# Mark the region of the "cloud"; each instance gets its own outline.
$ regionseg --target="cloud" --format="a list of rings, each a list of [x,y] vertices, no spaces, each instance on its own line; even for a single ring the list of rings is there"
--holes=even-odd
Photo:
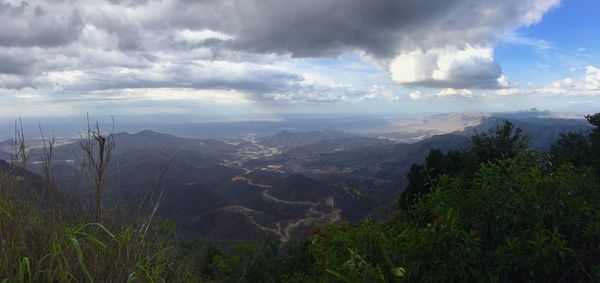
[[[586,75],[584,79],[584,88],[591,91],[600,91],[600,69],[593,66],[587,66],[586,69]]]
[[[201,21],[186,14],[172,23],[189,27],[202,26],[232,35],[234,39],[228,43],[228,47],[250,52],[263,53],[290,53],[296,57],[313,57],[336,56],[349,51],[360,50],[378,58],[392,58],[400,51],[407,51],[419,49],[426,50],[448,46],[485,45],[494,42],[499,31],[511,30],[538,22],[546,11],[560,2],[556,0],[529,0],[483,1],[451,0],[447,1],[427,0],[416,1],[406,0],[349,1],[341,0],[291,0],[282,2],[277,0],[250,0],[246,1],[223,0],[219,1],[200,1],[192,4],[188,1],[172,4],[171,9],[181,8],[185,2],[188,11],[198,11],[203,16]]]
[[[583,97],[588,96],[600,96],[600,68],[589,65],[584,68],[585,70],[580,76],[574,77],[567,77],[542,86],[537,86],[530,83],[526,87],[511,86],[506,88],[495,90],[491,92],[485,93],[485,95],[498,96],[530,95],[537,96],[555,97],[562,96],[579,96]]]
[[[386,101],[397,101],[402,99],[399,93],[397,88],[381,85],[374,85],[367,90],[361,91],[355,90],[353,96],[358,96],[358,101],[383,99]]]
[[[147,3],[152,0],[106,0],[109,2],[116,5],[122,5],[130,7],[136,7],[138,6],[147,4]]]
[[[442,49],[434,49],[423,52],[419,50],[400,54],[391,63],[389,69],[394,81],[402,85],[415,85],[431,87],[470,88],[497,88],[505,86],[507,83],[499,65],[494,60],[491,48],[478,48],[467,46],[463,49],[459,49],[454,47],[450,47]]]
[[[521,94],[521,92],[519,89],[515,88],[507,88],[503,89],[495,90],[492,94],[492,95],[499,96],[511,96]]]
[[[245,1],[243,5],[235,5],[236,1],[222,1],[220,8],[229,12],[233,23],[225,24],[217,20],[211,27],[231,35],[232,39],[222,41],[222,47],[256,53],[289,53],[294,57],[333,57],[350,52],[360,52],[380,62],[392,61],[389,70],[394,80],[403,85],[454,88],[496,88],[507,87],[497,81],[503,75],[500,66],[493,58],[491,47],[498,40],[499,34],[538,22],[546,11],[558,4],[559,0],[493,1],[400,1],[392,0],[347,2],[342,0],[318,1],[257,1]]]
[[[21,75],[27,74],[30,68],[35,62],[34,58],[31,57],[31,54],[25,54],[24,52],[20,52],[20,50],[8,50],[0,49],[0,74]]]
[[[52,5],[52,2],[36,1],[32,5],[29,2],[23,1],[18,4],[13,4],[9,1],[0,1],[0,22],[3,26],[0,30],[0,46],[21,47],[35,46],[48,47],[61,46],[77,40],[84,26],[84,22],[79,10],[68,5]]]
[[[473,96],[473,92],[471,90],[467,89],[463,89],[445,88],[447,89],[442,89],[437,95],[437,96],[442,97],[471,97]]]
[[[97,70],[79,71],[69,71],[49,72],[46,76],[64,91],[86,91],[116,89],[147,88],[179,88],[216,89],[235,89],[258,94],[287,90],[290,85],[300,83],[303,79],[297,75],[265,65],[245,62],[194,60],[195,61],[178,63],[166,61],[153,63],[150,67],[140,69],[121,67],[102,68]]]
[[[104,90],[166,88],[217,90],[225,96],[228,90],[238,90],[251,100],[277,102],[332,102],[371,96],[394,100],[404,96],[389,82],[385,90],[373,90],[381,82],[326,84],[327,78],[312,80],[309,68],[299,69],[281,67],[281,62],[300,57],[320,58],[325,57],[338,58],[345,54],[358,54],[384,70],[400,85],[456,89],[505,88],[510,86],[493,56],[493,46],[501,34],[538,22],[546,11],[558,4],[559,0],[517,0],[495,1],[447,0],[386,0],[364,1],[328,0],[160,0],[40,0],[36,1],[0,0],[0,88],[47,90],[47,95],[61,95],[65,92],[104,95]],[[356,76],[367,80],[375,76],[358,72]],[[335,81],[336,75],[331,73],[329,81]]]
[[[584,68],[586,69],[583,77],[579,79],[567,78],[555,81],[548,85],[542,87],[535,90],[536,93],[542,95],[555,96],[559,95],[570,96],[595,96],[600,95],[600,69],[591,65]]]
[[[422,95],[420,91],[419,90],[415,90],[417,91],[414,91],[409,94],[409,98],[415,100],[420,99]]]

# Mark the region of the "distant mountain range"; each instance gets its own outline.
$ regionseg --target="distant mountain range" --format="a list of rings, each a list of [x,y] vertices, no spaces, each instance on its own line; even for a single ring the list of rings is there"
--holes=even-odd
[[[465,146],[471,133],[484,131],[504,119],[509,119],[531,136],[533,148],[546,148],[562,133],[569,131],[585,131],[590,128],[583,119],[565,119],[548,112],[534,111],[493,114],[463,114],[455,113],[432,116],[421,121],[423,127],[418,134],[423,136],[409,143],[381,137],[381,133],[373,134],[331,130],[296,132],[285,130],[269,135],[247,135],[224,140],[183,138],[147,130],[133,134],[125,133],[114,133],[116,145],[108,176],[106,203],[120,202],[132,209],[151,188],[163,192],[161,200],[154,194],[154,201],[160,201],[159,215],[174,220],[185,236],[223,242],[234,240],[256,240],[266,237],[285,242],[306,235],[312,226],[344,220],[357,221],[367,216],[383,217],[379,210],[394,208],[390,205],[407,184],[406,174],[411,165],[422,161],[429,151],[436,148],[447,150]],[[68,144],[61,144],[54,149],[53,170],[56,181],[65,194],[71,194],[77,199],[86,197],[90,191],[89,181],[81,169],[82,153],[80,143],[75,142]],[[29,170],[41,175],[41,148],[31,149]],[[0,144],[1,158],[9,157],[14,142],[8,141]],[[155,178],[166,169],[165,174],[157,183]],[[403,125],[406,129],[417,126]]]

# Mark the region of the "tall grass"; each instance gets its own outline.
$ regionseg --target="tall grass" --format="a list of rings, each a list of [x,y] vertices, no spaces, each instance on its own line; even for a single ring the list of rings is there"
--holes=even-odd
[[[54,139],[43,137],[43,176],[33,175],[27,170],[28,152],[25,146],[25,139],[20,121],[15,126],[15,140],[14,151],[9,170],[0,172],[0,282],[155,282],[196,281],[184,262],[180,258],[173,225],[167,221],[154,217],[161,197],[143,201],[134,216],[127,216],[126,208],[112,206],[108,210],[103,204],[103,194],[107,169],[115,145],[111,135],[102,133],[97,123],[82,137],[81,146],[83,151],[84,169],[92,183],[92,195],[89,206],[79,199],[74,204],[62,196],[54,181],[51,168]],[[148,189],[153,195],[157,187],[152,187]]]

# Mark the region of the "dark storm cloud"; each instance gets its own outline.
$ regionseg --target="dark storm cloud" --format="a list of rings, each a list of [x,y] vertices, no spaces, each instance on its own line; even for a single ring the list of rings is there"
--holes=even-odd
[[[35,60],[31,57],[24,54],[20,54],[13,52],[0,50],[0,74],[22,75],[26,75],[29,71],[30,67],[35,63]]]
[[[42,6],[36,5],[37,1],[31,3],[24,1],[17,5],[2,1],[0,4],[0,22],[3,26],[0,29],[0,46],[19,47],[37,46],[44,47],[50,47],[64,45],[77,40],[84,26],[84,21],[78,9],[74,8],[69,8],[51,13],[47,13]]]
[[[530,24],[538,20],[549,7],[558,2],[553,0],[450,0],[446,1],[432,0],[384,0],[362,1],[332,0],[253,0],[239,1],[235,0],[185,1],[181,0],[171,7],[171,11],[180,10],[179,17],[168,20],[173,24],[193,28],[206,27],[234,35],[235,40],[222,42],[227,46],[244,51],[266,53],[289,53],[297,57],[311,57],[336,56],[348,51],[361,50],[379,58],[390,58],[402,50],[438,48],[449,44],[457,46],[468,44],[490,44],[499,31],[511,29],[517,26]]]
[[[140,27],[134,22],[129,19],[121,17],[123,15],[107,14],[99,15],[99,18],[94,20],[93,22],[95,26],[116,37],[117,41],[117,47],[122,50],[126,51],[131,50],[137,50],[142,49],[143,43],[140,35],[142,31]]]

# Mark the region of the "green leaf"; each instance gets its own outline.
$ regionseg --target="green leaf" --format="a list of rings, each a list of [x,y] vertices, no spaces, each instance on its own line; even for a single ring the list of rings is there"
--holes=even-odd
[[[28,257],[24,257],[20,259],[19,264],[19,282],[31,282],[31,265],[30,261]]]
[[[391,270],[392,275],[396,276],[397,277],[404,277],[406,272],[404,267],[396,267]]]
[[[93,283],[93,280],[85,265],[84,260],[83,252],[80,245],[78,240],[76,238],[72,237],[71,236],[70,240],[73,247],[76,252],[79,264],[83,271],[86,277],[87,282]]]

